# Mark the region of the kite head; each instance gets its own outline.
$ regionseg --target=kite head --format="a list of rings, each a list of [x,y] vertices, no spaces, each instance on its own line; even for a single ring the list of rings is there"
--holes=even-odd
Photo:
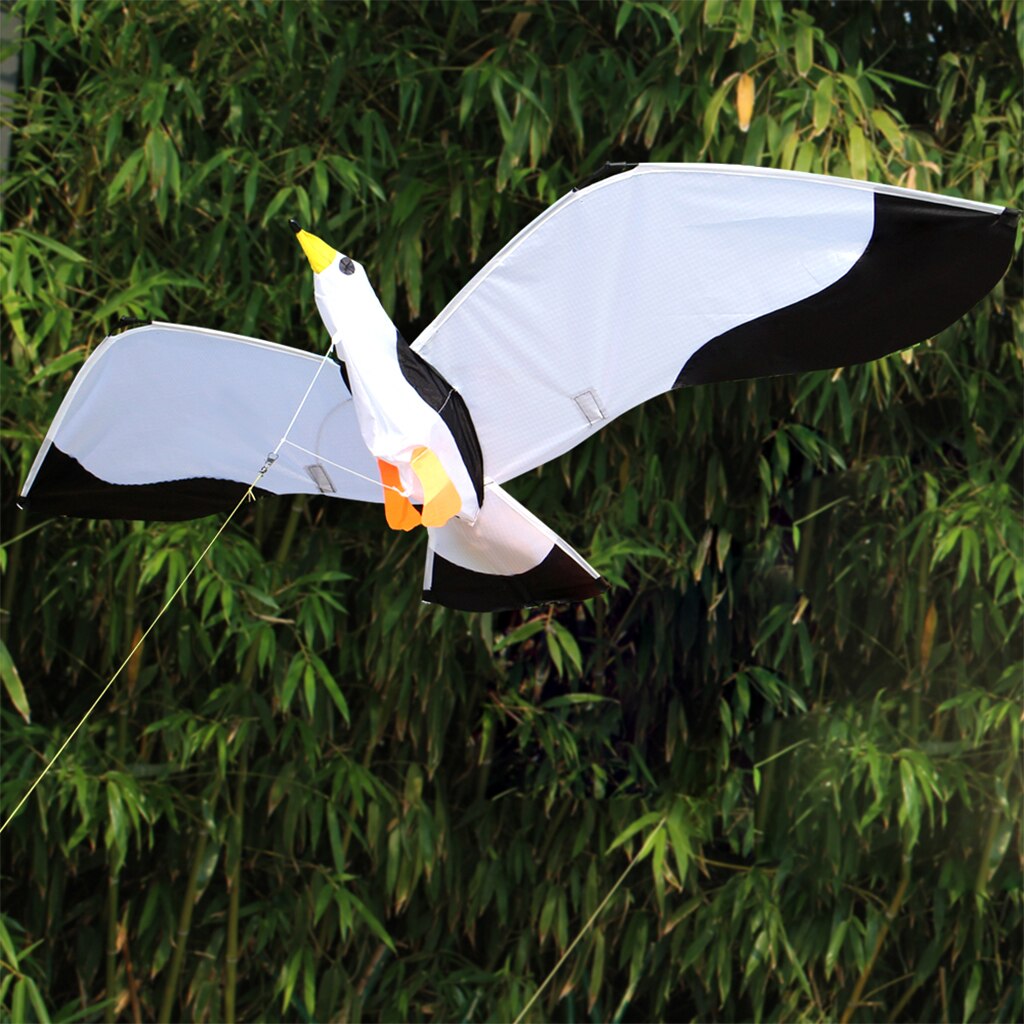
[[[367,317],[377,320],[377,314],[386,317],[361,265],[335,249],[317,236],[304,230],[294,219],[290,223],[314,273],[314,290],[318,309],[331,338],[338,344],[337,336],[343,327],[354,327],[364,323]]]
[[[314,273],[318,275],[330,268],[337,259],[339,263],[339,270],[346,275],[354,274],[356,265],[350,258],[341,254],[317,236],[302,229],[296,220],[292,219],[290,223]]]

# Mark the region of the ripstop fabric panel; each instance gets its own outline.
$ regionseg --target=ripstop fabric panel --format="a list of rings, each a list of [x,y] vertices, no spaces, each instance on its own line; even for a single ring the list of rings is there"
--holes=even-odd
[[[251,482],[284,433],[318,367],[319,357],[268,342],[185,326],[156,323],[108,338],[91,354],[65,398],[23,488],[24,505],[40,512],[120,518],[184,519],[229,507]],[[335,365],[328,363],[321,371],[277,459],[260,482],[260,489],[275,494],[306,493],[382,502],[376,465],[361,440],[350,396]]]
[[[463,396],[480,437],[486,475],[501,483],[574,447],[619,414],[675,386],[683,367],[706,343],[774,311],[798,304],[838,283],[865,256],[875,227],[875,193],[904,196],[913,201],[998,215],[1003,208],[822,176],[717,165],[669,165],[647,164],[570,193],[523,230],[458,295],[413,344]],[[828,322],[806,347],[830,366]],[[900,302],[900,280],[896,278],[883,302]]]

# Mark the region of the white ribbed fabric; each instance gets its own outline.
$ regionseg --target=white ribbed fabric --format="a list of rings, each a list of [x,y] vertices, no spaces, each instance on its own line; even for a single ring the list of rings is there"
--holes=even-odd
[[[64,400],[22,490],[27,494],[52,442],[101,480],[116,484],[148,484],[200,477],[250,484],[269,453],[277,446],[320,364],[320,357],[270,342],[187,326],[153,323],[106,339],[91,355]],[[382,501],[378,470],[360,435],[352,400],[334,364],[322,370],[288,436],[305,451],[286,443],[259,486],[274,493],[322,493],[331,485],[336,496],[368,501]]]
[[[736,166],[645,164],[567,195],[522,230],[462,290],[413,344],[463,395],[477,428],[487,475],[500,483],[564,453],[627,410],[671,388],[685,362],[703,344],[738,325],[811,296],[842,278],[863,254],[873,231],[874,193],[902,194],[921,200],[994,212],[1002,208],[857,181]]]

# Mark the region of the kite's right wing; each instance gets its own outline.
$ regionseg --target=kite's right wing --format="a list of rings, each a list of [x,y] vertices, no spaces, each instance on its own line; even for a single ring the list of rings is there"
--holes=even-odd
[[[182,520],[232,509],[288,429],[288,439],[260,481],[258,490],[277,494],[304,493],[382,502],[377,466],[361,439],[350,394],[335,363],[328,363],[316,377],[320,359],[314,355],[266,341],[186,326],[155,323],[109,337],[89,356],[60,407],[27,478],[19,503],[40,513],[123,519]],[[290,430],[288,426],[315,376],[316,380]]]
[[[565,452],[629,409],[674,387],[842,366],[870,360],[926,339],[960,317],[998,282],[1012,257],[1018,215],[1002,207],[858,181],[756,168],[700,164],[644,164],[567,194],[519,233],[472,279],[412,345],[460,392],[474,421],[487,477],[501,483]]]

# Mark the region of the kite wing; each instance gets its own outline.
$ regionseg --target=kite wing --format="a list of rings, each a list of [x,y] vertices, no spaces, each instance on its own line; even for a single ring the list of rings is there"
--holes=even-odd
[[[1018,213],[1002,207],[826,176],[722,165],[645,165],[573,191],[532,222],[487,264],[426,329],[413,346],[462,394],[476,425],[488,478],[502,483],[571,449],[621,413],[674,387],[834,367],[871,360],[926,339],[959,318],[997,283],[1011,259]]]
[[[335,363],[326,364],[317,377],[319,357],[265,341],[192,327],[155,323],[109,337],[89,356],[60,407],[24,485],[20,504],[41,513],[128,519],[182,520],[231,509],[246,491],[287,429],[289,438],[259,483],[259,490],[276,494],[305,493],[379,502],[383,499],[376,464],[361,440],[350,394]],[[315,376],[315,382],[291,430],[288,425]]]

